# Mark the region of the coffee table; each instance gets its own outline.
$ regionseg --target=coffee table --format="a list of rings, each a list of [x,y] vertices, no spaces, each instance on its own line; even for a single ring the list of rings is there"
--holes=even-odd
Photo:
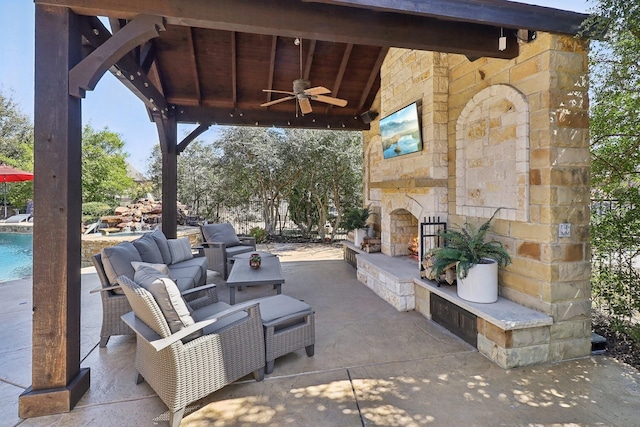
[[[277,256],[270,254],[272,256],[261,256],[261,266],[257,269],[252,269],[249,264],[248,259],[248,255],[246,258],[238,256],[234,263],[228,278],[227,282],[230,292],[230,304],[235,305],[235,291],[236,287],[247,286],[271,285],[276,288],[277,294],[281,294],[281,286],[285,281],[280,262]]]

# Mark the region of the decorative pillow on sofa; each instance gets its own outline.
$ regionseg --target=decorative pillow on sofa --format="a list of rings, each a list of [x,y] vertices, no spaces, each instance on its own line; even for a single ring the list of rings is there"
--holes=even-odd
[[[168,244],[168,240],[164,234],[161,229],[157,228],[150,235],[155,241],[162,256],[163,262],[165,264],[171,264],[171,255]]]
[[[133,280],[135,271],[131,264],[132,260],[142,262],[139,252],[131,242],[122,242],[117,245],[105,248],[101,252],[101,258],[105,272],[110,284],[116,285],[118,276],[124,275]],[[124,294],[121,289],[116,289],[113,293]]]
[[[134,261],[130,263],[136,272],[142,267],[149,267],[154,269],[158,271],[167,277],[171,278],[173,280],[172,275],[171,277],[170,271],[167,265],[162,263],[151,263]]]
[[[132,242],[138,251],[143,262],[158,264],[164,263],[164,259],[154,238],[150,234],[146,234]]]
[[[201,226],[203,236],[206,242],[216,242],[225,243],[226,247],[239,246],[241,243],[233,227],[230,223],[222,223],[220,224],[208,224]]]
[[[167,240],[169,248],[171,255],[171,264],[173,264],[193,258],[193,254],[191,250],[190,242],[188,237],[185,237],[177,239],[169,239]]]
[[[172,333],[177,332],[184,328],[194,324],[195,322],[191,315],[190,308],[183,299],[177,286],[170,278],[163,275],[158,271],[152,268],[145,266],[140,266],[134,277],[134,281],[139,285],[149,291],[153,296],[165,317],[168,325]],[[201,330],[186,337],[183,341],[187,341],[195,338],[201,335]]]

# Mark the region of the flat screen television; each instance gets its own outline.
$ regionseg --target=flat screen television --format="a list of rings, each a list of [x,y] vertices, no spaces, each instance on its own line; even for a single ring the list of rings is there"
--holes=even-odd
[[[415,102],[385,117],[380,120],[380,128],[382,143],[383,155],[385,159],[396,157],[402,155],[418,152],[422,150],[421,130],[419,121],[417,104]]]

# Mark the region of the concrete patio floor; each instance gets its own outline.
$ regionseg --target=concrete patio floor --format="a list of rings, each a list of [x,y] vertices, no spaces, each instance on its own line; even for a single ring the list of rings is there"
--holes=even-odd
[[[446,330],[415,312],[398,312],[358,281],[353,268],[342,260],[342,250],[337,246],[273,245],[267,249],[280,255],[286,280],[282,293],[305,301],[314,307],[316,314],[316,335],[315,356],[309,359],[303,350],[276,359],[274,372],[258,383],[248,377],[224,388],[189,406],[181,426],[594,426],[640,426],[640,373],[604,355],[525,368],[503,370]],[[0,283],[0,298],[4,306],[0,314],[0,403],[0,426],[167,426],[168,410],[147,384],[136,385],[134,365],[135,337],[112,337],[106,349],[98,348],[101,313],[100,297],[88,291],[100,285],[93,268],[85,268],[82,275],[82,314],[81,343],[82,367],[91,367],[91,388],[70,413],[21,420],[18,416],[18,397],[31,383],[31,284],[29,279]],[[238,302],[276,292],[266,287],[254,287],[236,293]],[[228,300],[228,289],[222,284],[218,290],[222,300]]]

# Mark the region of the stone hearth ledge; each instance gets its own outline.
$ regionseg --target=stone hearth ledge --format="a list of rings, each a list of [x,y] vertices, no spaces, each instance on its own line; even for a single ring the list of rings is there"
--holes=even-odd
[[[420,278],[417,262],[410,260],[406,257],[393,257],[380,253],[368,253],[356,247],[350,242],[343,243],[345,251],[349,250],[356,252],[358,261],[358,279],[401,312],[415,309],[415,291],[414,286],[422,287],[430,293],[434,293],[505,331],[549,326],[553,324],[553,318],[545,313],[526,307],[500,296],[497,302],[488,304],[472,303],[458,297],[455,286],[443,285],[439,287],[435,282]],[[366,271],[360,271],[362,265]]]

